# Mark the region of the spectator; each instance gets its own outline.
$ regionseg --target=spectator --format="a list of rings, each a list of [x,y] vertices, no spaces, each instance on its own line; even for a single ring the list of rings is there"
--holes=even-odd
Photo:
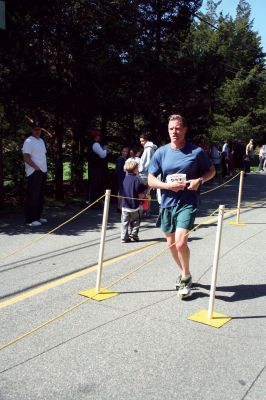
[[[41,218],[44,202],[45,185],[46,181],[47,171],[46,148],[43,139],[40,137],[42,132],[41,122],[35,120],[32,125],[32,130],[31,134],[24,142],[22,149],[24,162],[25,162],[25,170],[27,178],[27,186],[25,204],[26,223],[34,228],[47,222],[47,218]]]
[[[137,149],[133,148],[132,147],[129,151],[129,157],[128,159],[132,161],[136,161],[139,165],[140,161],[139,152]]]
[[[232,141],[231,140],[228,142],[229,146],[229,157],[228,168],[228,172],[230,177],[233,176],[233,175],[235,171],[234,153],[234,150]]]
[[[235,168],[239,170],[243,170],[244,166],[243,164],[244,150],[240,140],[235,140],[233,143],[233,152],[234,162]]]
[[[250,167],[251,165],[249,156],[245,154],[243,159],[244,169],[245,174],[248,173],[250,173]]]
[[[261,144],[259,151],[259,172],[264,172],[264,165],[266,158],[266,144],[262,145]]]
[[[216,172],[217,173],[219,167],[221,162],[221,154],[216,143],[212,143],[214,144],[211,144],[210,157],[212,161],[214,166],[215,166]]]
[[[93,130],[89,132],[89,136],[87,145],[88,157],[88,184],[87,191],[86,204],[91,204],[101,197],[104,192],[104,188],[107,172],[107,156],[108,152],[107,147],[102,144],[102,133],[97,130]],[[95,203],[92,208],[102,209],[102,203]]]
[[[198,140],[196,144],[200,147],[208,154],[210,153],[210,148],[203,135],[200,135]]]
[[[140,225],[140,200],[138,199],[139,195],[143,193],[147,189],[147,185],[138,177],[138,163],[133,160],[126,160],[124,168],[127,173],[124,179],[123,184],[122,214],[121,217],[121,239],[122,243],[130,242],[132,238],[135,241],[139,241],[139,236],[138,236]]]
[[[151,159],[157,148],[157,147],[150,139],[150,133],[144,133],[140,135],[140,142],[144,149],[140,159],[139,168],[139,175],[144,182],[146,184],[147,184],[148,176],[148,169]]]
[[[129,153],[129,148],[127,147],[122,147],[120,156],[118,158],[116,162],[116,172],[118,187],[118,196],[122,196],[123,188],[123,181],[125,176],[125,172],[124,167],[126,161]],[[121,197],[118,197],[117,209],[120,213],[121,209]]]
[[[250,139],[249,143],[246,146],[246,153],[245,153],[248,157],[250,161],[250,164],[252,164],[254,157],[254,143],[253,139]]]
[[[222,167],[222,177],[228,177],[229,175],[229,166],[230,150],[228,140],[225,140],[225,143],[223,144],[222,151],[221,161]]]
[[[151,136],[150,133],[144,133],[140,135],[140,142],[144,149],[140,159],[139,168],[139,175],[145,184],[149,183],[148,182],[148,170],[151,159],[155,152],[157,148],[157,147],[150,139]],[[143,214],[143,216],[149,217],[150,215],[150,201],[148,202],[148,206],[147,208]],[[148,197],[150,193],[150,189],[148,188],[145,194],[146,194]]]

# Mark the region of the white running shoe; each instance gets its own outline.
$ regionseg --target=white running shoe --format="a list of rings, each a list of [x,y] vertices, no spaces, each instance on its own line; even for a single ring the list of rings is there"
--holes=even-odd
[[[36,220],[37,221],[34,221],[28,224],[29,226],[34,227],[40,226],[43,224],[41,222]]]
[[[43,223],[47,223],[49,221],[45,218],[41,218],[40,217],[39,222]]]
[[[182,299],[190,296],[191,294],[192,278],[191,276],[186,280],[181,279],[178,291],[178,297],[180,297]]]

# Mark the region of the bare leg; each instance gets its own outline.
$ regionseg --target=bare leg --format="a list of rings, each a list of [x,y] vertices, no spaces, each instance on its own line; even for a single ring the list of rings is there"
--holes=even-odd
[[[180,260],[178,255],[178,251],[176,247],[175,240],[175,233],[166,233],[167,244],[171,252],[172,256],[174,259],[177,265],[181,271],[182,273],[182,269]]]
[[[166,235],[167,243],[170,248],[170,250],[174,259],[176,263],[179,267],[181,269],[182,275],[188,275],[190,274],[189,267],[189,262],[190,252],[187,243],[188,236],[187,233],[190,232],[186,229],[182,228],[177,228],[176,232],[174,233],[166,233]]]

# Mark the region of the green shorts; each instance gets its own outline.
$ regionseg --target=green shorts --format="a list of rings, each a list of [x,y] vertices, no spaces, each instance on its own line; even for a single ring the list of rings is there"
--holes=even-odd
[[[156,226],[161,228],[164,233],[171,233],[175,232],[177,228],[192,229],[195,221],[197,211],[197,207],[190,205],[184,205],[180,204],[175,206],[165,208],[161,208],[159,216],[157,220]]]

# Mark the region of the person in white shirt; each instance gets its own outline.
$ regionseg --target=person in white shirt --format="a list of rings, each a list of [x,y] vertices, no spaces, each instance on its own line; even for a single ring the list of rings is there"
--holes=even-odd
[[[148,170],[151,159],[157,148],[157,147],[150,139],[150,133],[144,133],[140,135],[140,143],[143,147],[144,149],[140,159],[139,166],[139,175],[144,182],[146,184],[147,184],[148,176]]]
[[[25,209],[26,223],[34,227],[39,226],[48,221],[46,219],[41,217],[43,209],[44,201],[45,184],[46,180],[47,172],[46,149],[44,142],[41,138],[42,128],[40,122],[36,121],[32,125],[32,130],[31,134],[24,142],[22,149],[23,157],[25,164],[25,170],[27,178],[27,186],[25,204]]]
[[[222,165],[222,176],[224,177],[228,177],[229,175],[229,163],[230,153],[230,149],[229,145],[228,140],[226,140],[222,147],[221,161]]]
[[[259,151],[259,172],[264,172],[264,168],[266,157],[266,144],[264,144],[260,146]]]
[[[102,133],[97,130],[93,130],[89,132],[88,148],[87,146],[88,154],[88,183],[86,199],[86,204],[92,204],[103,195],[104,191],[104,187],[107,173],[107,157],[108,151],[106,146],[102,144]],[[93,208],[99,209],[103,208],[100,202],[93,204]]]
[[[152,157],[157,149],[157,145],[156,145],[150,140],[151,136],[150,132],[146,132],[141,134],[139,138],[140,142],[144,149],[140,159],[139,166],[139,175],[142,180],[144,184],[148,184],[148,170]],[[150,201],[148,201],[148,208],[143,212],[142,216],[145,217],[150,217]],[[145,193],[146,196],[150,197],[150,190],[149,186],[147,190]]]

